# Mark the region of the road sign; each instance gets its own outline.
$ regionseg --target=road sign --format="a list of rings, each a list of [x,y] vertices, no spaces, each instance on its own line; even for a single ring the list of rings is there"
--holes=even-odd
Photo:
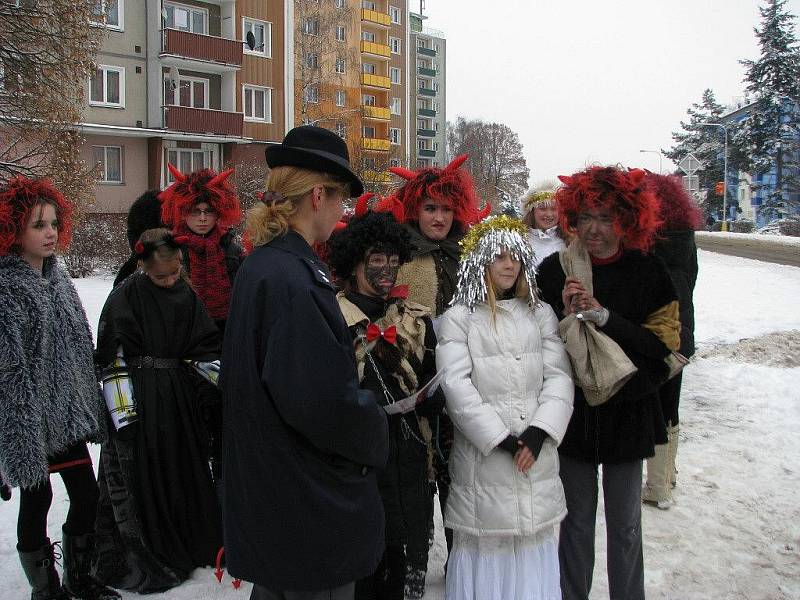
[[[703,164],[691,153],[689,153],[678,163],[678,167],[685,173],[690,176],[695,172],[703,168]]]

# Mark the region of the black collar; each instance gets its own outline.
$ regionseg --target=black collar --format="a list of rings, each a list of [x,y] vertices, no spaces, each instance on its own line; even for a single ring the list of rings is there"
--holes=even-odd
[[[287,233],[270,241],[268,245],[272,247],[286,251],[295,255],[301,258],[317,261],[319,260],[311,247],[303,237],[293,229],[289,229]]]

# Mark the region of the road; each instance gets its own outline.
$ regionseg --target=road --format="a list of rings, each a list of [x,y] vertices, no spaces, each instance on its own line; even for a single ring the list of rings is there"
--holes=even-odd
[[[702,232],[696,232],[696,241],[698,248],[723,254],[791,266],[800,266],[800,244],[787,243],[786,238],[778,237],[774,239],[770,236],[755,236],[743,234],[725,234]]]

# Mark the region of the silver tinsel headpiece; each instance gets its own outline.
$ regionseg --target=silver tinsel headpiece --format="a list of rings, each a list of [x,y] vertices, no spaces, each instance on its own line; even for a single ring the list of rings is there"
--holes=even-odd
[[[528,303],[533,307],[539,303],[538,290],[536,286],[536,271],[533,251],[527,239],[527,226],[520,220],[504,215],[490,217],[472,227],[460,243],[463,249],[459,270],[457,288],[450,305],[466,305],[472,312],[476,305],[487,301],[487,290],[485,278],[485,267],[493,262],[497,256],[505,250],[522,263],[521,270],[527,281],[529,292]]]

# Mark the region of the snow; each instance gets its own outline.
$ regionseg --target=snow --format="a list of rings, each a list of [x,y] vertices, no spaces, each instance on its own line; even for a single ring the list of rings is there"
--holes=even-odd
[[[700,251],[700,273],[695,294],[698,354],[684,371],[676,505],[667,511],[643,507],[644,552],[648,598],[668,599],[719,599],[776,600],[800,598],[800,447],[796,433],[800,427],[800,368],[775,365],[798,365],[796,348],[800,334],[800,312],[795,301],[800,297],[800,269]],[[16,489],[13,500],[0,506],[0,599],[24,598],[30,594],[15,553],[18,494]],[[173,600],[248,599],[250,587],[247,583],[235,591],[227,574],[220,585],[210,569],[197,570],[191,579],[178,588],[154,597]],[[443,599],[444,538],[437,504],[437,535],[430,559],[426,600]],[[93,327],[112,283],[110,279],[98,277],[75,281]],[[592,600],[609,597],[605,572],[605,532],[600,507],[597,525],[597,553]],[[68,506],[61,479],[53,477],[54,500],[49,519],[49,533],[56,540]]]

